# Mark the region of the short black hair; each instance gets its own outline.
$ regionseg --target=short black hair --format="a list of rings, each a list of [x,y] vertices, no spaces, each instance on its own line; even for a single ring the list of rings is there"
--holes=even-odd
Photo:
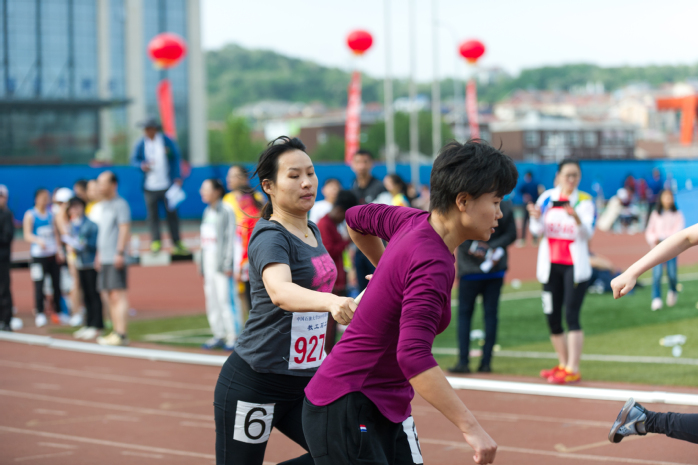
[[[495,193],[499,197],[503,197],[514,189],[518,180],[518,171],[512,159],[486,142],[478,139],[474,139],[462,144],[456,141],[451,141],[441,149],[438,156],[434,162],[430,179],[431,190],[430,203],[430,211],[435,211],[441,213],[448,213],[455,204],[458,194],[467,193],[475,199],[487,193]]]
[[[80,206],[84,209],[86,205],[85,201],[78,197],[72,197],[68,202],[68,209],[69,209],[75,206]]]
[[[34,199],[36,202],[37,197],[43,192],[49,193],[48,189],[43,187],[37,188],[34,194]]]
[[[335,207],[339,207],[345,211],[358,205],[358,200],[355,194],[348,190],[341,190],[338,194],[334,204]]]
[[[375,158],[372,152],[366,149],[362,148],[355,153],[355,156],[358,155],[368,156],[371,160],[374,160]]]
[[[216,191],[219,193],[219,197],[222,198],[225,194],[225,188],[223,184],[219,179],[215,178],[209,178],[205,180],[208,181],[211,185],[214,191]]]
[[[532,177],[533,177],[533,175],[532,170],[531,172],[530,170],[526,172],[525,175],[525,176]]]
[[[664,209],[661,199],[665,192],[671,193],[674,200],[672,204],[669,209],[670,211],[675,212],[678,210],[676,203],[674,194],[671,189],[662,189],[657,197],[656,205],[656,209],[657,213],[661,215],[663,213]]]
[[[323,184],[323,187],[326,186],[331,183],[336,183],[340,185],[341,188],[341,183],[338,178],[332,177],[330,177],[326,179]]]
[[[569,164],[573,164],[577,166],[581,172],[581,167],[579,161],[575,159],[571,158],[565,158],[560,162],[558,166],[557,173],[560,173],[564,166]]]
[[[77,179],[79,180],[75,181],[74,186],[78,186],[84,190],[86,190],[87,186],[87,180],[85,179]]]

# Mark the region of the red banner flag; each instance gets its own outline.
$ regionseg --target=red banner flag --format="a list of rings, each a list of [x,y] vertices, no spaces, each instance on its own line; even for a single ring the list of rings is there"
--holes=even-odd
[[[157,96],[161,120],[164,133],[174,139],[176,139],[176,131],[175,116],[172,92],[170,81],[167,79],[163,79],[159,84],[157,90]]]
[[[470,138],[475,139],[480,137],[479,129],[478,106],[475,80],[472,79],[468,81],[466,89],[466,109],[469,122],[470,132]]]
[[[348,101],[346,113],[345,140],[345,161],[348,165],[352,160],[354,154],[358,151],[360,142],[360,123],[361,101],[361,75],[359,71],[353,71],[352,78],[348,90]]]

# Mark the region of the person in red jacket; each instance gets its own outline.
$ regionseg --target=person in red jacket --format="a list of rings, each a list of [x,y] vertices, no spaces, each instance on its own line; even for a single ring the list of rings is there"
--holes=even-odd
[[[333,260],[337,269],[337,277],[332,291],[333,295],[346,296],[346,273],[343,263],[343,251],[352,243],[349,238],[342,235],[340,231],[340,225],[344,224],[346,211],[359,204],[355,195],[350,191],[345,190],[339,192],[332,208],[329,213],[319,220],[317,225],[321,235],[322,241],[328,253]],[[330,317],[328,320],[325,348],[327,353],[329,354],[336,341],[336,335],[337,329],[336,322]]]

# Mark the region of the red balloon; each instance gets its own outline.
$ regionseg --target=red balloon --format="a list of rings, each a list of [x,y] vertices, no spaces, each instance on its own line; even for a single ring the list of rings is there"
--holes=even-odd
[[[474,64],[485,52],[485,47],[483,43],[477,40],[469,40],[460,45],[459,52],[469,63]]]
[[[162,33],[155,36],[148,44],[148,54],[158,67],[163,68],[170,68],[176,66],[181,59],[186,55],[187,49],[185,40],[179,35],[172,33]]]
[[[373,40],[371,34],[364,30],[358,30],[351,32],[347,38],[347,44],[350,49],[357,55],[361,55],[365,52],[372,46]]]

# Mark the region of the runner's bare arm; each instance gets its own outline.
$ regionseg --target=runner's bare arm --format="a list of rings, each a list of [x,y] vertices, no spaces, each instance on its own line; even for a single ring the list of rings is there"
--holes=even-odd
[[[382,241],[379,237],[367,234],[365,235],[347,226],[350,237],[354,243],[369,260],[376,267],[385,249]]]
[[[29,211],[25,213],[23,220],[23,232],[24,240],[28,242],[37,244],[43,247],[45,242],[39,237],[33,234],[34,218],[32,214]]]
[[[273,304],[289,312],[326,312],[331,313],[334,319],[341,324],[349,324],[357,307],[354,299],[346,297],[340,297],[330,293],[320,292],[310,290],[293,283],[290,267],[282,263],[273,263],[266,266],[262,273],[263,282]]]
[[[440,367],[436,366],[415,376],[409,380],[414,389],[426,400],[457,426],[462,433],[466,441],[476,451],[473,460],[478,464],[488,464],[493,463],[496,454],[497,444],[484,430],[472,414],[458,397],[446,378]]]
[[[614,298],[617,299],[629,293],[634,287],[639,276],[646,271],[677,256],[689,248],[698,245],[698,223],[679,232],[674,234],[659,244],[643,257],[632,265],[621,275],[616,278],[611,282]]]

